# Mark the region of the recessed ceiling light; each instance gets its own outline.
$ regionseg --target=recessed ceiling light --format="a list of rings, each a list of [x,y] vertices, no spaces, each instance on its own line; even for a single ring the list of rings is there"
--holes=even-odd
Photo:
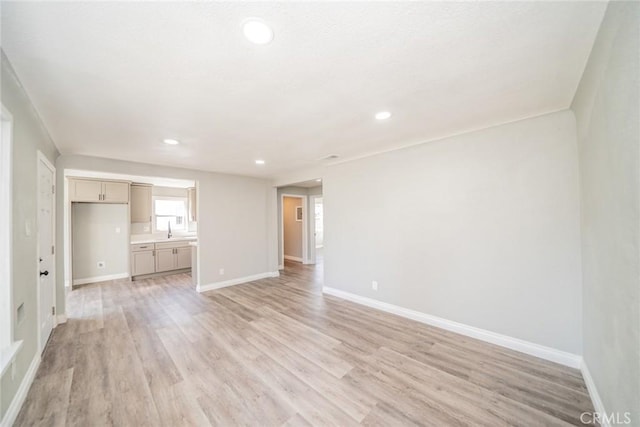
[[[321,179],[316,179],[316,182],[320,182],[323,180]]]
[[[166,144],[171,145],[178,145],[179,143],[179,141],[174,139],[165,139],[162,141]]]
[[[260,159],[259,160],[255,160],[255,163],[258,165],[264,165],[265,163],[265,161]]]
[[[375,114],[375,118],[378,120],[385,120],[391,117],[391,113],[387,111],[383,111]]]
[[[244,21],[243,26],[243,32],[246,38],[252,43],[262,45],[270,43],[273,39],[274,35],[273,30],[263,21],[257,18],[249,18]]]

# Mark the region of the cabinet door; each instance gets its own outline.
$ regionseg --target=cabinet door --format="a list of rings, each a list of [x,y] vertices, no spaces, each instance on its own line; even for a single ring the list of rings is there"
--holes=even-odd
[[[132,276],[142,275],[146,274],[150,274],[155,272],[155,260],[154,253],[152,250],[146,251],[132,252]]]
[[[177,267],[178,269],[191,268],[191,246],[183,247],[176,248]]]
[[[168,271],[176,269],[176,257],[174,253],[174,248],[168,248],[166,249],[160,249],[156,250],[156,257],[155,255],[156,263],[156,272],[161,272]]]
[[[131,222],[151,222],[152,218],[151,219],[152,213],[151,214],[152,205],[152,187],[147,185],[131,185]]]
[[[189,219],[192,223],[197,221],[197,208],[196,189],[194,188],[189,188],[188,191],[188,201]]]
[[[75,202],[96,202],[100,201],[102,192],[102,183],[99,181],[90,180],[72,179],[69,182],[70,201]]]
[[[129,203],[129,184],[121,182],[112,182],[106,181],[102,183],[103,201],[107,202],[116,203]]]

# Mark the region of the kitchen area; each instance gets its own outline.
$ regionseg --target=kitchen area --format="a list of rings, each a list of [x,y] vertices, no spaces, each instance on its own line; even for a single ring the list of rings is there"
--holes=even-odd
[[[73,175],[73,170],[66,178],[66,192],[68,203],[71,256],[69,265],[64,269],[72,276],[65,281],[74,287],[92,283],[124,279],[131,280],[134,284],[138,280],[179,273],[191,273],[194,289],[197,284],[198,217],[196,181],[144,177],[122,176],[84,176],[80,173]]]

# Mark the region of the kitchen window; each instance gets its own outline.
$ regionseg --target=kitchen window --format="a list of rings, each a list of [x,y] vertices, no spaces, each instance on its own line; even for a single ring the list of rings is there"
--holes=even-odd
[[[187,198],[173,197],[155,197],[153,202],[154,212],[154,231],[168,231],[169,223],[171,227],[171,231],[188,231],[187,218]]]

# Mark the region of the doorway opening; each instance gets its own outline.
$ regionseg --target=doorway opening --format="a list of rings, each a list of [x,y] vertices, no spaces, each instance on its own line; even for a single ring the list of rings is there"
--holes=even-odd
[[[279,242],[279,269],[285,269],[285,261],[307,265],[321,264],[323,259],[324,236],[323,219],[323,200],[321,179],[314,179],[277,188],[279,228],[278,238]]]
[[[307,196],[301,196],[286,194],[281,194],[282,218],[282,249],[283,259],[285,260],[303,263],[308,260],[307,248],[306,217],[307,212],[306,208]]]

